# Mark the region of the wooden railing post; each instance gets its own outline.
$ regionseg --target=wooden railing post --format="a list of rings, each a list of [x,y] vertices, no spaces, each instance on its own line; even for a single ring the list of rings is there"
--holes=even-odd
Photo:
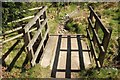
[[[30,50],[30,52],[27,46],[31,39],[30,34],[28,31],[27,33],[25,29],[23,29],[24,37],[25,49],[26,47],[25,51],[29,53],[27,53],[24,63],[23,64],[24,67],[28,62],[29,60],[30,62],[31,67],[32,66],[31,61],[34,54],[33,51],[33,49]]]
[[[112,32],[112,28],[109,27],[109,29],[108,27],[109,33],[105,33],[103,39],[102,44],[105,50],[105,53],[107,51],[108,43],[109,43]]]
[[[90,13],[90,17],[89,17],[93,23],[93,14],[91,10]]]
[[[37,30],[41,27],[40,16],[36,22]],[[40,43],[42,39],[42,34],[40,33],[38,37],[38,39],[37,43]],[[43,45],[40,51],[39,55],[41,55],[42,52],[43,54],[44,47]],[[37,58],[36,61],[36,63],[39,63],[39,58]],[[38,45],[37,44],[37,46],[38,46]]]
[[[46,10],[43,14],[44,21],[47,17],[47,13]],[[49,34],[47,34],[46,41],[45,39],[44,46],[45,46],[47,41],[49,37]],[[48,26],[47,22],[45,26],[45,31],[47,31],[48,27]]]
[[[97,20],[96,19],[94,28],[97,34],[98,34],[99,25]],[[94,34],[92,39],[95,46],[97,45],[96,42],[97,44],[95,37],[95,36]]]
[[[41,15],[39,18],[39,20],[44,19],[45,21],[44,16],[45,15]],[[44,45],[43,45],[40,52],[42,53],[44,50]],[[40,33],[40,38],[42,41],[42,34],[44,33]],[[44,21],[42,21],[40,22],[39,23],[40,27],[43,22]],[[44,9],[44,6],[43,7]]]
[[[99,53],[98,59],[102,68],[103,64],[103,62],[107,51],[108,43],[109,43],[112,31],[112,29],[108,29],[110,33],[105,33],[103,39],[102,43],[104,50],[105,51],[101,51],[100,49],[100,55]]]
[[[88,28],[90,32],[90,34],[92,30],[90,26],[90,23],[88,23]],[[91,17],[87,18],[90,19],[90,18]]]
[[[98,67],[102,67],[103,66],[103,62],[105,57],[105,52],[104,52],[100,50],[100,55],[99,53],[98,59],[100,66]]]
[[[112,29],[110,28],[107,29],[103,24],[101,20],[99,19],[101,19],[101,15],[97,12],[95,13],[92,8],[93,7],[89,6],[90,12],[90,17],[88,19],[89,25],[88,23],[87,31],[87,35],[90,40],[91,45],[91,49],[94,49],[90,52],[93,53],[94,53],[95,60],[97,61],[97,64],[95,64],[100,66],[98,67],[102,67],[103,63],[107,50],[108,44],[110,42],[111,32],[112,34]],[[100,40],[98,33],[99,35],[98,30],[99,28],[103,31],[104,35],[103,34],[103,38],[104,39]],[[94,28],[93,25],[93,17],[94,17],[96,21],[95,22]],[[90,31],[92,32],[93,36],[92,35],[92,39],[91,41],[90,34],[91,36]],[[99,51],[98,55],[95,54],[97,51],[97,47],[99,50]]]
[[[49,31],[47,27],[46,28],[47,21],[46,17],[45,12],[47,8],[48,7],[43,7],[35,16],[31,21],[27,24],[26,25],[24,28],[24,33],[25,37],[24,38],[26,45],[25,44],[28,53],[27,57],[28,55],[27,59],[28,57],[30,61],[32,66],[33,66],[37,63],[38,63],[41,56],[43,52],[45,46],[44,43],[46,40],[48,32]],[[32,29],[30,29],[34,26],[32,25],[37,25],[35,26],[37,30],[33,36],[31,39],[30,33]],[[46,29],[45,33],[44,34],[43,30]],[[44,35],[42,35],[43,32]]]
[[[42,35],[41,32],[37,40],[33,46],[34,53],[35,52],[37,47],[35,46],[38,46],[38,42],[39,44],[42,39]],[[36,22],[37,31],[41,26],[41,21],[40,23],[41,18],[39,17]],[[40,10],[39,8],[39,11],[43,9],[43,6]],[[37,13],[33,14],[36,16]]]
[[[97,34],[98,34],[99,24],[98,20],[95,20],[95,23],[94,28]],[[93,35],[93,41],[95,46],[96,46],[96,42],[95,35]],[[99,18],[101,19],[101,15],[97,12],[96,12]]]

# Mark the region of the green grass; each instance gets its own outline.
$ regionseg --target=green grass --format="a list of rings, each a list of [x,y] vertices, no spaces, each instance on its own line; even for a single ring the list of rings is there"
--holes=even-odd
[[[21,77],[26,78],[50,78],[50,67],[49,66],[46,68],[42,68],[38,63],[37,65],[28,70],[21,74]]]
[[[104,35],[103,31],[101,31],[103,30],[99,28],[98,31],[98,35],[101,42],[102,42]]]
[[[82,30],[80,28],[83,26],[76,23],[73,21],[71,23],[71,21],[66,24],[66,29],[71,32],[74,32],[78,34],[81,33]]]
[[[120,70],[116,68],[109,68],[105,67],[107,68],[95,69],[90,69],[85,71],[81,71],[80,74],[80,78],[119,78],[120,74]]]
[[[58,22],[56,21],[48,21],[49,29],[50,29],[49,33],[51,34],[55,34],[56,30],[58,26]]]
[[[7,65],[9,65],[13,59],[17,54],[23,45],[24,43],[22,39],[15,47],[7,57],[5,60]],[[14,66],[19,67],[21,67],[26,55],[24,51],[22,53],[16,62]],[[15,41],[11,41],[5,44],[3,44],[2,54],[3,52],[3,54],[7,52],[8,50],[17,40],[13,40]]]
[[[49,9],[48,18],[49,18],[48,23],[50,29],[49,33],[52,34],[56,34],[56,31],[58,26],[61,21],[62,18],[68,13],[70,13],[76,9],[76,5],[71,5],[67,7],[67,11],[66,9],[63,8],[65,7],[61,7],[60,10],[59,16],[55,13],[57,13],[56,10],[58,10],[54,7],[52,7]],[[51,20],[50,16],[54,16]]]
[[[43,78],[50,77],[50,71],[49,67],[45,68],[43,68],[38,64],[34,67],[30,68],[30,64],[28,63],[26,67],[24,68],[26,68],[25,72],[22,72],[21,74],[22,69],[22,65],[24,61],[26,56],[26,52],[24,50],[18,59],[15,63],[15,65],[14,65],[12,70],[10,71],[12,72],[3,72],[4,77],[9,78]],[[22,39],[18,44],[12,51],[6,59],[5,61],[7,65],[9,65],[13,59],[17,54],[18,51],[20,50],[24,43]],[[13,41],[11,41],[6,44],[3,45],[3,48],[2,53],[4,54],[10,47],[11,46],[17,41],[15,40]]]

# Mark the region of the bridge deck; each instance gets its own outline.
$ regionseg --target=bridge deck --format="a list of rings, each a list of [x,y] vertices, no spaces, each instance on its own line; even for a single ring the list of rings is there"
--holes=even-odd
[[[90,56],[89,53],[90,53],[86,42],[83,40],[87,39],[80,35],[54,35],[50,36],[50,38],[51,40],[48,41],[50,44],[46,46],[45,52],[42,59],[41,64],[43,67],[48,66],[49,63],[51,66],[51,77],[62,78],[72,78],[76,77],[73,75],[78,72],[80,72],[80,70],[83,70],[89,67],[90,63],[91,64],[89,56]],[[54,47],[51,46],[56,46]]]

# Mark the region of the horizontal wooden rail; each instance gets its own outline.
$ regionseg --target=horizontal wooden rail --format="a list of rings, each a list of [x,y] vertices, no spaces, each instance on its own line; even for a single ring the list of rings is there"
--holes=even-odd
[[[89,6],[90,14],[90,16],[88,18],[88,26],[86,30],[87,32],[87,36],[90,43],[91,53],[92,57],[93,55],[97,66],[100,67],[102,67],[105,55],[107,51],[108,44],[110,39],[112,30],[108,30],[103,24],[100,19],[100,18],[94,11],[91,6]],[[101,29],[104,34],[103,37],[103,38],[101,41],[98,34],[101,34],[99,33],[98,33],[98,29]],[[92,21],[94,16],[95,20],[95,24],[93,27],[93,21]],[[96,50],[99,50],[99,53],[96,52]],[[97,53],[98,55],[99,56],[96,55]],[[92,37],[90,36],[93,35]]]
[[[38,8],[34,8],[28,10],[31,10],[29,11],[36,10],[38,9],[39,11],[35,16],[31,16],[16,20],[9,23],[8,24],[16,22],[18,22],[29,19],[34,18],[28,22],[29,23],[21,26],[23,27],[19,27],[12,29],[14,30],[10,30],[2,33],[4,34],[0,35],[1,38],[1,35],[4,39],[5,40],[0,43],[4,44],[10,41],[17,39],[17,41],[8,51],[2,58],[5,59],[15,47],[22,38],[23,36],[24,42],[25,42],[23,47],[22,47],[18,53],[14,58],[10,64],[7,69],[7,71],[11,71],[11,70],[13,67],[15,63],[21,54],[23,50],[27,50],[25,51],[27,52],[25,60],[22,66],[23,68],[28,62],[29,61],[31,62],[29,63],[33,66],[37,63],[39,63],[40,56],[38,55],[41,55],[43,52],[46,45],[47,41],[49,37],[49,30],[47,22],[46,11],[47,7],[40,7]],[[6,64],[4,60],[3,59],[2,65],[3,63],[5,67],[6,65]],[[35,31],[35,34],[31,32]],[[18,31],[18,35],[17,33]],[[12,33],[14,34],[11,34]],[[43,34],[45,35],[42,35]],[[27,49],[24,49],[25,48]]]
[[[47,22],[46,11],[47,7],[45,6],[44,8],[43,6],[41,10],[40,8],[40,11],[36,14],[34,18],[28,22],[28,25],[27,23],[23,29],[24,33],[24,38],[26,49],[28,54],[27,55],[29,60],[27,61],[31,61],[30,62],[33,67],[36,63],[40,63],[39,62],[40,57],[37,55],[41,55],[43,52],[46,44],[49,37],[49,32],[48,34],[49,30]],[[30,29],[34,26],[32,25],[36,25],[33,27],[36,27],[37,30],[36,30],[35,34],[31,34],[30,31]],[[44,33],[43,31],[43,27],[45,31]],[[43,34],[45,35],[42,35]]]
[[[47,8],[46,6],[44,9],[43,9],[39,12],[37,14],[33,19],[29,21],[27,25],[24,27],[25,31],[25,33],[28,31],[37,20],[43,13]]]
[[[109,30],[105,27],[104,26],[97,14],[96,14],[91,6],[89,6],[89,8],[91,12],[92,15],[93,13],[93,15],[97,21],[99,25],[103,31],[105,33],[109,33]]]
[[[22,33],[20,34],[19,34],[11,38],[7,39],[2,42],[3,44],[12,40],[14,40],[18,38],[23,36],[23,33]],[[37,28],[34,28],[29,31],[30,32],[37,30]]]
[[[22,29],[22,27],[19,27],[14,29],[4,32],[1,36],[2,36],[15,32]]]
[[[18,31],[22,30],[22,27],[18,27],[18,28],[13,29],[2,33],[0,36],[0,38],[6,40],[6,38],[8,38],[10,34]],[[8,41],[7,40],[7,42],[8,42]]]
[[[96,55],[97,54],[95,48],[92,38],[90,36],[90,32],[88,28],[86,29],[88,37],[90,44],[91,55],[94,57],[96,65],[98,66],[96,67],[100,67],[100,62],[99,64],[98,59]]]
[[[11,38],[4,41],[3,40],[3,44],[10,41],[20,37],[24,35],[23,34],[24,33],[19,34]]]
[[[10,22],[8,22],[8,24],[15,23],[23,21],[30,19],[34,17],[34,15],[33,15],[31,16],[30,16],[20,19]]]
[[[41,7],[34,7],[36,8],[27,9],[30,11],[39,10],[43,8]],[[24,12],[26,12],[26,10],[21,11]]]
[[[30,16],[20,19],[13,21],[7,23],[9,24],[14,23],[26,20],[30,19],[34,17],[34,15],[33,15],[31,16]],[[29,11],[38,10],[42,9],[42,7],[37,7],[29,9],[28,8]],[[24,9],[23,12],[26,12]]]
[[[42,7],[37,7],[29,9],[28,8],[29,11],[38,10],[42,9]]]
[[[35,51],[35,55],[31,62],[34,64],[32,65],[35,65],[35,61],[42,47],[47,36],[49,31],[49,29],[47,29],[47,30],[44,37],[40,43],[38,47],[36,53]]]
[[[105,52],[105,49],[104,49],[100,40],[97,33],[92,24],[91,20],[88,18],[89,23],[91,28],[96,41],[97,41],[97,44],[100,50],[102,50],[102,52]]]
[[[35,34],[32,39],[29,43],[28,46],[29,51],[30,50],[37,39],[42,30],[47,22],[47,19],[45,19],[45,20],[41,26]]]
[[[33,31],[37,30],[37,28],[34,28],[30,30],[29,29],[29,33]]]

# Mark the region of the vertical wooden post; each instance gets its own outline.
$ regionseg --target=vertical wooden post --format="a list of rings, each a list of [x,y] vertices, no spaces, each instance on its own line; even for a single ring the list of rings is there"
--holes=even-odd
[[[22,26],[22,29],[24,36],[23,35],[24,38],[25,50],[27,53],[26,52],[26,57],[22,65],[23,68],[26,64],[27,64],[30,59],[29,55],[27,51],[26,46],[28,45],[28,41],[26,41],[27,37],[26,38],[25,33],[24,26]]]
[[[94,28],[97,34],[98,34],[99,25],[97,20],[96,19]],[[96,46],[96,41],[95,36],[94,34],[92,39],[95,46]]]
[[[90,11],[90,17],[89,17],[93,23],[93,13],[94,12]]]
[[[43,19],[44,19],[44,14],[40,16],[40,20]],[[44,45],[43,45],[40,52],[42,53],[44,49]],[[41,39],[42,41],[42,36],[43,34],[42,31],[40,35]],[[43,22],[42,20],[40,23],[40,26]],[[43,7],[44,9],[44,6]]]
[[[100,63],[101,67],[102,67],[105,55],[107,51],[108,43],[109,43],[112,31],[112,30],[113,29],[109,28],[108,27],[109,33],[105,33],[104,36],[102,43],[103,47],[105,51],[100,51],[100,53],[98,59]]]
[[[47,17],[47,15],[46,11],[44,11],[43,15],[44,21]],[[45,39],[44,46],[45,46],[47,41],[49,37],[49,34],[47,34],[46,41]],[[46,22],[45,26],[45,30],[46,32],[48,28],[48,24]]]
[[[41,26],[40,18],[39,18],[36,23],[37,29],[38,30]],[[39,34],[37,43],[40,43],[42,39],[42,36],[40,32],[40,36]],[[42,47],[38,56],[42,54],[40,53],[42,53],[44,48]],[[40,57],[37,57],[36,62],[37,63],[39,63]],[[37,46],[38,46],[38,45],[37,44]]]
[[[100,66],[98,67],[102,67],[103,66],[103,62],[105,57],[105,52],[101,51],[100,52],[98,59]]]
[[[88,17],[88,21],[90,19],[92,23],[93,21],[93,14],[91,10],[90,12],[90,16]],[[88,28],[91,34],[92,31],[90,30],[92,30],[90,26],[90,23],[88,23]]]
[[[28,62],[29,60],[30,62],[31,67],[32,65],[31,61],[34,55],[33,49],[29,49],[31,50],[29,51],[28,45],[30,41],[31,37],[30,38],[30,34],[27,30],[27,33],[25,29],[23,29],[24,37],[25,48],[27,48],[25,50],[27,53],[25,60],[23,64],[24,67]]]
[[[43,16],[44,21],[47,17],[46,16],[46,11],[44,11]],[[45,31],[46,31],[48,27],[46,22],[45,27]]]
[[[96,19],[95,26],[94,27],[97,33],[98,33],[99,25],[97,20]]]
[[[91,34],[91,30],[90,23],[88,23],[88,29],[89,29],[89,30]],[[88,16],[88,21],[89,22],[90,16],[89,18]]]
[[[105,33],[103,39],[102,44],[105,50],[105,53],[107,51],[108,43],[109,43],[112,32],[112,30],[109,26],[108,31],[109,29],[109,33]]]

